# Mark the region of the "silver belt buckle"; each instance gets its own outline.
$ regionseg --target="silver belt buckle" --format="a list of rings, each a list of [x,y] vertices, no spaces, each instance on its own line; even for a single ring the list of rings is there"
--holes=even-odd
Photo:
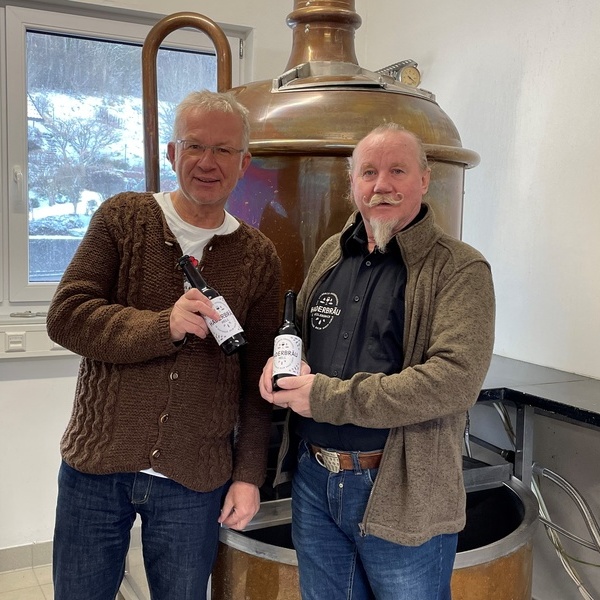
[[[329,451],[322,449],[315,453],[315,457],[318,463],[329,471],[333,473],[337,473],[341,472],[339,456],[336,452]]]

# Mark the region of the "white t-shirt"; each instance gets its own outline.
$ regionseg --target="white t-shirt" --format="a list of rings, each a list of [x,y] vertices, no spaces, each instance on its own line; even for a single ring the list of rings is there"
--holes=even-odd
[[[162,209],[170,229],[175,236],[182,249],[183,253],[194,257],[198,260],[201,259],[205,246],[212,237],[216,235],[225,235],[233,232],[239,227],[239,223],[231,214],[226,211],[223,223],[218,228],[212,229],[206,229],[194,226],[182,219],[176,211],[173,205],[170,192],[161,192],[153,195]],[[165,478],[165,476],[151,468],[141,471],[144,473]]]

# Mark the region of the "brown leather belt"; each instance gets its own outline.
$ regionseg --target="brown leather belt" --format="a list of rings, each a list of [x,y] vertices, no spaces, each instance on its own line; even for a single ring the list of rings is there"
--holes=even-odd
[[[311,451],[320,465],[326,468],[331,472],[336,473],[342,470],[354,470],[355,466],[354,460],[351,452],[340,452],[327,450],[311,444],[310,447]],[[358,453],[358,462],[361,469],[373,469],[378,468],[384,451],[373,451],[375,452]]]

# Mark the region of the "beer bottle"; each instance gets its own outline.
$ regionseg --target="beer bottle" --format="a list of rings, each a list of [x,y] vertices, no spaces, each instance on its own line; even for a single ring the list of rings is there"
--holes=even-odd
[[[209,318],[204,317],[207,324],[213,336],[225,354],[230,355],[236,352],[238,349],[247,344],[242,328],[226,301],[216,290],[208,285],[188,255],[184,255],[178,261],[179,266],[181,267],[190,285],[198,289],[207,297],[212,301],[213,306],[221,316],[220,321],[215,321]]]
[[[294,291],[288,290],[285,295],[284,306],[283,321],[277,332],[274,342],[273,361],[273,376],[272,381],[274,391],[280,390],[276,383],[280,378],[300,375],[302,354],[302,341],[298,330],[295,324],[296,300],[296,295]]]

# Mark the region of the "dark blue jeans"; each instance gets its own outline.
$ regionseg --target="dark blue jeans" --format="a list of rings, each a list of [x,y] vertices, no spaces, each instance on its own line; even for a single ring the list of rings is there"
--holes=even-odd
[[[88,475],[73,469],[63,462],[60,468],[53,555],[54,600],[114,600],[124,575],[125,561],[130,541],[130,531],[137,514],[141,516],[143,556],[152,600],[204,600],[218,545],[219,525],[217,521],[226,485],[210,493],[194,492],[171,480],[142,473],[127,473],[108,475]]]
[[[359,528],[378,470],[366,470],[342,471],[334,475],[319,464],[303,443],[300,448],[298,467],[293,480],[292,493],[292,536],[298,559],[301,592],[303,600],[451,600],[450,583],[457,544],[457,534],[437,536],[417,547],[399,545],[370,535],[362,536]]]

